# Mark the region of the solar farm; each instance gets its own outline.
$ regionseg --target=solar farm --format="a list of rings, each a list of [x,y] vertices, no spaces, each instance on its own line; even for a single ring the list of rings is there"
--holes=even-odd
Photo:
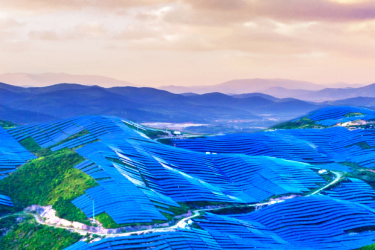
[[[24,164],[38,158],[22,146],[22,141],[31,137],[41,148],[47,148],[54,152],[72,150],[85,160],[73,166],[75,170],[92,178],[97,185],[85,190],[83,194],[73,199],[70,203],[88,218],[105,214],[118,225],[154,225],[168,222],[177,216],[175,210],[190,204],[190,211],[206,209],[190,219],[181,227],[169,227],[164,230],[107,237],[94,242],[80,241],[65,249],[285,249],[354,249],[373,244],[375,240],[375,191],[369,182],[352,176],[359,171],[370,171],[375,168],[375,130],[361,127],[350,129],[337,124],[361,120],[369,122],[375,119],[375,110],[352,107],[328,107],[314,112],[306,116],[317,124],[324,125],[324,128],[268,130],[249,134],[234,134],[215,136],[204,136],[188,139],[173,139],[169,146],[147,136],[151,129],[113,116],[85,116],[46,123],[20,126],[5,130],[0,127],[0,178],[5,179]],[[12,195],[0,194],[0,206],[13,206]],[[234,213],[217,214],[209,207],[232,208]],[[238,213],[234,208],[253,206],[255,211]],[[320,170],[330,173],[339,173],[340,180],[333,185],[334,175],[324,174]],[[314,191],[326,186],[323,192],[311,196]]]

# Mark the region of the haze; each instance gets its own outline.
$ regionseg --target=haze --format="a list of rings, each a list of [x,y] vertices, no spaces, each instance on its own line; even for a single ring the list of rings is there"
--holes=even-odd
[[[11,73],[39,74],[48,72],[57,73],[61,72],[80,75],[101,75],[144,86],[178,85],[182,86],[216,84],[232,79],[255,78],[282,78],[321,83],[347,82],[352,83],[373,82],[373,68],[375,61],[375,1],[323,0],[288,0],[280,1],[258,0],[174,0],[113,0],[109,1],[89,0],[13,0],[0,2],[0,74]]]

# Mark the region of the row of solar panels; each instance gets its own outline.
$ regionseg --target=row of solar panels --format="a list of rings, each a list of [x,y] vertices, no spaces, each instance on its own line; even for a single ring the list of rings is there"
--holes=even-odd
[[[0,126],[0,180],[4,178],[14,171],[18,166],[22,165],[31,159],[35,158],[35,156],[29,152],[16,140],[4,129]]]

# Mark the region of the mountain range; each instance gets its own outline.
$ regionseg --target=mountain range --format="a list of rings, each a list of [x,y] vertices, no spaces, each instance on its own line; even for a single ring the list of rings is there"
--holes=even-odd
[[[310,82],[285,79],[263,79],[257,78],[255,79],[237,79],[214,85],[204,85],[204,83],[196,86],[177,86],[173,85],[157,87],[159,89],[178,94],[189,93],[202,94],[216,92],[227,94],[239,94],[259,92],[273,95],[272,92],[274,87],[276,92],[281,91],[279,88],[290,90],[304,90],[315,91],[327,88],[356,88],[365,86],[367,84],[351,84],[343,82],[328,84],[318,84]],[[141,86],[129,82],[103,76],[95,75],[77,75],[62,73],[48,73],[38,74],[16,73],[7,73],[3,74],[0,74],[0,82],[4,82],[12,85],[26,87],[37,87],[54,85],[62,83],[73,83],[90,86],[96,85],[108,88],[108,87],[123,86],[134,86],[139,87]],[[291,97],[287,93],[285,97]],[[282,97],[280,93],[278,97]]]
[[[280,87],[274,87],[267,90],[262,93],[264,93],[279,98],[295,98],[308,101],[315,101],[319,102],[324,101],[331,101],[351,98],[362,97],[375,97],[375,84],[371,84],[369,85],[356,88],[327,88],[320,90],[315,91],[303,89],[288,89]]]
[[[304,81],[297,81],[285,79],[241,79],[237,80],[233,80],[225,82],[220,84],[207,86],[190,86],[192,87],[176,86],[172,85],[159,87],[159,89],[166,90],[173,93],[194,93],[201,94],[214,92],[218,92],[228,94],[239,94],[259,92],[273,95],[272,89],[276,88],[280,88],[290,90],[298,90],[315,91],[324,89],[328,87],[333,88],[363,87],[363,84],[333,83],[335,84],[322,85]],[[292,97],[290,96],[284,96],[287,97]]]
[[[84,85],[98,85],[106,87],[117,86],[137,86],[133,84],[125,81],[118,80],[113,78],[96,75],[75,75],[63,73],[49,73],[37,74],[15,73],[6,73],[4,74],[0,74],[0,82],[5,82],[14,85],[27,87],[38,86],[47,86],[62,83],[78,83]]]
[[[210,123],[218,120],[249,119],[261,119],[264,114],[275,116],[284,116],[293,117],[313,110],[323,106],[294,99],[279,99],[262,94],[254,94],[247,96],[231,96],[220,93],[212,93],[200,95],[193,95],[185,96],[151,88],[119,87],[105,88],[97,86],[87,86],[76,84],[60,84],[44,87],[24,88],[0,83],[0,104],[4,109],[12,109],[13,115],[11,121],[27,124],[24,120],[29,118],[30,122],[43,121],[58,118],[67,118],[82,115],[94,115],[98,114],[109,115],[114,115],[140,122],[187,122]],[[23,120],[15,118],[19,112],[29,111],[28,115],[22,113]],[[0,119],[7,119],[6,113],[0,111]]]
[[[267,119],[276,118],[280,121],[288,120],[319,108],[331,105],[347,105],[371,107],[375,107],[375,84],[357,88],[341,88],[316,90],[281,89],[286,92],[277,91],[271,95],[260,93],[254,93],[231,95],[220,93],[195,94],[197,93],[176,94],[154,88],[120,87],[114,87],[106,88],[94,85],[90,86],[78,84],[59,84],[43,87],[31,87],[27,88],[0,83],[0,119],[7,120],[22,124],[47,121],[83,115],[113,115],[139,122],[161,122],[184,123],[189,122],[211,124],[219,122],[237,121],[237,120],[257,122]],[[280,89],[276,87],[272,90]],[[284,93],[294,93],[289,95]],[[312,102],[317,100],[321,102]]]

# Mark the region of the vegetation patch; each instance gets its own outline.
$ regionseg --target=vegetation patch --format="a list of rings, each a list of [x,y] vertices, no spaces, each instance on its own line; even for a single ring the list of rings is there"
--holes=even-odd
[[[57,212],[57,216],[72,221],[77,221],[82,223],[89,224],[85,214],[71,203],[72,200],[84,194],[84,191],[97,185],[96,181],[86,174],[79,170],[73,167],[84,160],[84,158],[72,150],[66,149],[57,152],[48,152],[47,156],[43,156],[32,161],[22,166],[6,178],[0,181],[0,193],[11,197],[15,207],[10,209],[14,211],[19,211],[28,206],[35,204],[44,206],[51,205]],[[0,213],[9,212],[10,208],[0,206]]]
[[[0,120],[0,127],[3,127],[4,129],[8,129],[16,127],[17,125],[11,122],[7,121]]]
[[[163,139],[158,139],[157,141],[163,144],[171,146],[174,146],[174,144],[172,140],[173,139],[165,138],[161,138]]]
[[[11,249],[24,250],[55,250],[64,249],[80,240],[82,238],[79,234],[70,232],[70,231],[63,229],[55,228],[37,224],[34,220],[29,218],[20,222],[17,222],[17,218],[12,217],[0,220],[0,227],[8,227],[7,233],[0,238],[0,250],[7,250]],[[11,222],[13,225],[9,227]]]
[[[361,168],[362,167],[358,164],[354,162],[344,161],[346,162],[340,162],[339,164],[350,167],[350,168],[355,169]]]
[[[358,112],[353,112],[349,113],[343,116],[346,117],[353,117],[360,116],[364,116],[365,114]]]
[[[359,250],[375,250],[375,244],[370,245],[366,246],[365,246],[358,249]]]
[[[19,143],[30,152],[37,156],[38,157],[42,157],[47,156],[52,154],[52,151],[48,148],[44,148],[40,147],[38,143],[31,137],[29,137],[20,141]]]
[[[347,177],[360,179],[364,181],[368,184],[374,189],[375,189],[375,173],[370,171],[365,170],[353,169],[353,171],[345,174],[347,175],[344,175]]]
[[[158,130],[140,129],[135,126],[131,125],[132,124],[126,123],[124,121],[124,124],[131,128],[131,129],[136,130],[140,132],[141,132],[149,137],[149,138],[154,139],[155,139],[161,136],[167,136],[168,134],[167,132],[159,130]]]
[[[348,148],[356,145],[360,147],[360,148],[364,150],[374,148],[374,147],[369,146],[371,145],[367,145],[369,144],[365,141],[357,143],[347,146],[345,147]]]
[[[322,128],[327,127],[317,124],[316,123],[316,122],[311,119],[307,117],[303,117],[299,119],[294,121],[290,121],[283,123],[277,125],[273,127],[270,128],[272,129],[298,129],[317,128]]]
[[[54,145],[52,146],[55,147],[59,145],[69,141],[83,136],[89,134],[89,131],[85,129],[81,131],[63,140],[58,143],[57,143]]]

